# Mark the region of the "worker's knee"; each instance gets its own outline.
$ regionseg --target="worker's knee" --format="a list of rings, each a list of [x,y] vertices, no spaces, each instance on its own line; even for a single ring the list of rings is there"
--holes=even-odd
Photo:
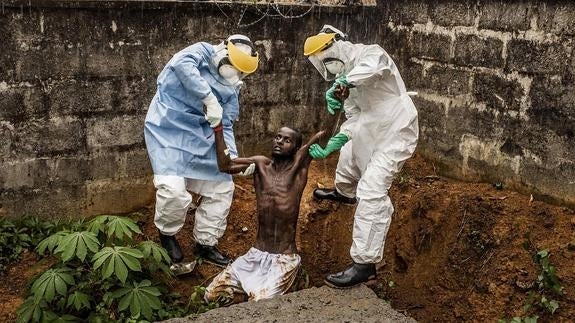
[[[171,177],[169,178],[163,178],[163,180],[154,180],[157,191],[156,192],[156,204],[160,209],[175,210],[187,209],[192,201],[192,197],[185,187],[185,179],[178,177]]]

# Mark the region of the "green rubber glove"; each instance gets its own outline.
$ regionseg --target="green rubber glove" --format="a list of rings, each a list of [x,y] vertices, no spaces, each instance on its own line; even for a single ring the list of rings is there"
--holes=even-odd
[[[337,98],[336,93],[339,87],[344,87],[348,88],[354,87],[347,80],[346,76],[344,75],[336,79],[334,83],[331,87],[326,93],[327,110],[331,115],[335,115],[335,111],[341,109],[343,106],[343,101]]]
[[[310,156],[314,159],[323,159],[333,152],[340,150],[349,140],[349,139],[346,135],[342,133],[338,133],[338,134],[330,138],[325,148],[323,148],[318,144],[314,144],[309,147],[309,152]]]

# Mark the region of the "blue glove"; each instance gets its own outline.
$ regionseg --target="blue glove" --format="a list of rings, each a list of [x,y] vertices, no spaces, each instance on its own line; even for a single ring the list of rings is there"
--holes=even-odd
[[[334,115],[336,110],[340,110],[343,106],[343,102],[346,99],[349,92],[348,89],[354,87],[347,80],[346,76],[344,75],[335,80],[335,81],[331,88],[326,92],[326,96],[327,108],[328,112],[332,115]]]
[[[333,152],[341,149],[350,139],[343,133],[339,133],[331,138],[330,138],[325,148],[323,148],[318,144],[314,144],[309,147],[309,152],[310,156],[314,159],[323,159]]]

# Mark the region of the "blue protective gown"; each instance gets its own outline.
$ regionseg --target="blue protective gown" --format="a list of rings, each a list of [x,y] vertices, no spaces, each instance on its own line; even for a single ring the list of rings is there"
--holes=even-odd
[[[222,123],[224,127],[223,134],[232,159],[238,156],[233,131],[233,124],[239,114],[239,106],[238,99],[239,87],[226,84],[224,79],[218,74],[213,62],[214,48],[211,44],[201,42],[192,45],[175,54],[159,75],[157,81],[157,91],[151,102],[146,118],[144,132],[147,149],[155,175],[174,175],[194,179],[220,181],[231,180],[231,176],[218,171],[214,133],[205,118],[203,99],[211,92],[216,96],[223,109]]]

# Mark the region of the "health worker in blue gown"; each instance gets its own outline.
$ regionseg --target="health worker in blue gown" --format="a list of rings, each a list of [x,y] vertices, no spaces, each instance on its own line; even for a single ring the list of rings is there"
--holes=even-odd
[[[226,266],[231,260],[217,249],[218,240],[224,233],[235,187],[230,175],[218,171],[214,135],[214,130],[222,130],[231,158],[238,157],[234,136],[233,125],[239,114],[238,91],[244,77],[256,71],[259,63],[258,54],[249,38],[243,35],[232,35],[218,45],[201,42],[193,44],[174,55],[157,78],[157,91],[151,102],[145,121],[145,140],[154,175],[154,185],[157,190],[154,222],[160,233],[160,241],[175,264],[180,263],[184,257],[175,235],[183,228],[189,207],[195,207],[190,192],[200,195],[201,199],[196,209],[193,236],[196,243],[196,254],[207,261],[220,266]],[[251,175],[256,165],[251,165],[240,175]]]

